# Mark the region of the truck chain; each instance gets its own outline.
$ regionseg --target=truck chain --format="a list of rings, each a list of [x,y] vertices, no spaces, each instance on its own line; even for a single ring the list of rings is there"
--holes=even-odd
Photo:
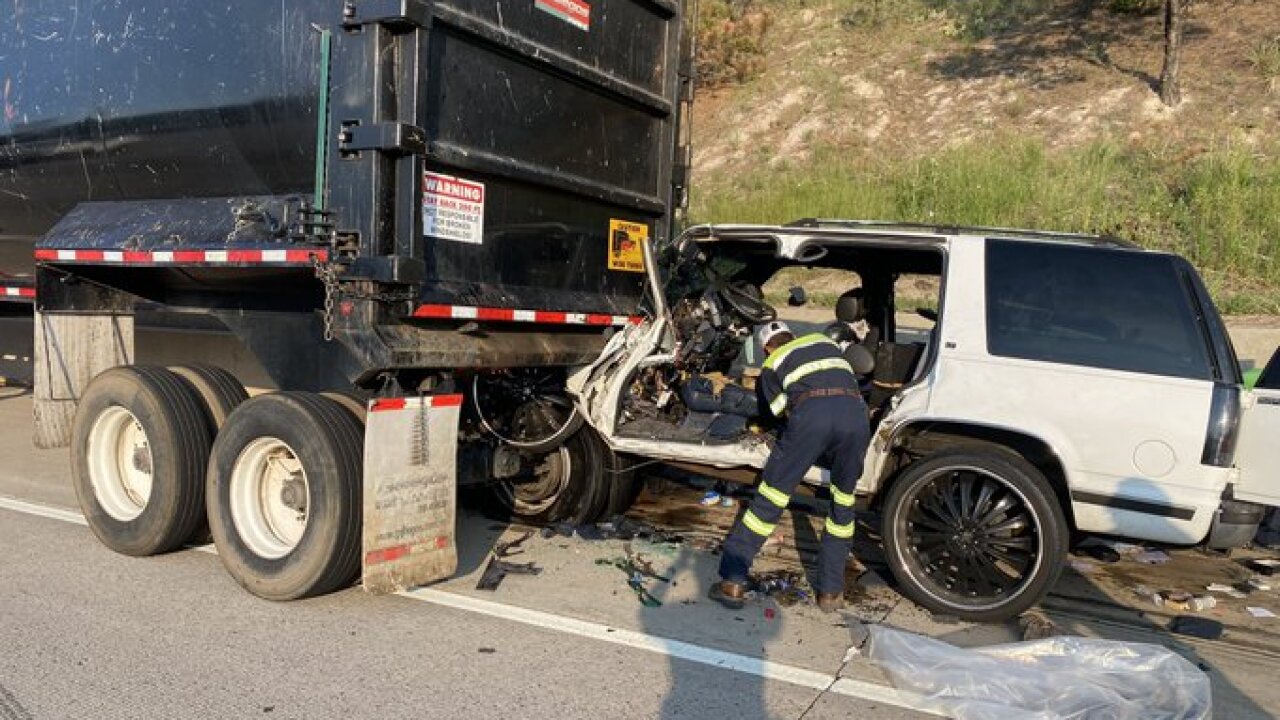
[[[332,264],[328,264],[313,255],[313,264],[316,276],[324,286],[325,294],[323,308],[324,340],[328,342],[334,341],[334,313],[338,295],[340,291],[336,270]]]
[[[335,265],[313,257],[313,265],[316,277],[324,284],[325,294],[323,306],[324,340],[331,343],[334,339],[334,322],[336,305],[341,299],[366,300],[388,304],[411,303],[419,297],[416,293],[409,291],[394,293],[381,292],[373,293],[355,291],[344,289],[338,277],[338,271]]]

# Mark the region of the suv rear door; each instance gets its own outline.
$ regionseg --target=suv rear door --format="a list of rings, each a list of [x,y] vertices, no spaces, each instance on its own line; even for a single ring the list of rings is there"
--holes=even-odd
[[[1215,479],[1204,463],[1207,425],[1221,388],[1240,382],[1233,359],[1224,361],[1214,346],[1206,317],[1214,312],[1197,293],[1198,281],[1189,265],[1175,256],[1108,247],[992,240],[987,242],[987,351],[1001,372],[991,379],[994,396],[1022,400],[1004,410],[1019,421],[1014,427],[1038,428],[1052,445],[1062,445],[1079,527],[1084,531],[1114,533],[1167,542],[1198,542],[1227,478]]]
[[[1280,506],[1280,447],[1276,446],[1280,434],[1280,349],[1278,349],[1254,388],[1246,393],[1236,459],[1239,475],[1234,491],[1234,499],[1271,505]]]

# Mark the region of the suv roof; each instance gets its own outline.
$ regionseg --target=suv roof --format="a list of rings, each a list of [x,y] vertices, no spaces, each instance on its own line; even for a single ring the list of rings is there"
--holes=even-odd
[[[780,226],[731,224],[727,225],[706,225],[692,228],[687,232],[696,239],[708,239],[719,236],[731,236],[739,239],[758,234],[793,234],[806,229],[821,230],[835,235],[937,243],[949,236],[968,235],[1028,242],[1075,244],[1104,248],[1139,250],[1141,246],[1113,236],[994,227],[835,219],[805,218]]]

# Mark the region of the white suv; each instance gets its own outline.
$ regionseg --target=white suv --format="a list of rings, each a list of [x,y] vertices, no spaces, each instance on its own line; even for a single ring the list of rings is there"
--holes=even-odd
[[[1280,488],[1268,460],[1280,452],[1280,390],[1244,391],[1238,363],[1223,324],[1193,266],[1176,255],[1145,251],[1110,238],[990,229],[959,229],[811,220],[787,226],[706,226],[690,229],[674,245],[650,251],[651,318],[615,335],[597,363],[572,375],[569,387],[587,420],[617,452],[671,461],[726,476],[764,467],[773,431],[766,413],[743,401],[761,359],[749,333],[753,325],[778,315],[760,288],[785,268],[824,268],[855,273],[861,289],[843,295],[833,311],[806,309],[811,325],[848,344],[847,356],[863,377],[874,434],[858,491],[864,503],[882,511],[885,554],[905,593],[931,610],[971,620],[998,620],[1017,614],[1039,600],[1058,578],[1073,530],[1176,544],[1239,545],[1251,537],[1266,505],[1280,505]],[[902,278],[931,278],[938,293],[936,311],[921,311],[931,322],[904,324]],[[810,480],[825,483],[823,468],[814,468]],[[804,302],[803,288],[795,288],[791,304]]]

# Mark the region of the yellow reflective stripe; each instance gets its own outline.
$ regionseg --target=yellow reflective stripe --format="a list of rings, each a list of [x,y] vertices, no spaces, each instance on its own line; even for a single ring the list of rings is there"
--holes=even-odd
[[[783,384],[784,390],[796,382],[811,374],[828,370],[844,370],[853,375],[853,370],[847,361],[841,358],[832,358],[828,359],[815,361],[802,365],[785,378]]]
[[[838,488],[831,486],[829,490],[835,504],[844,507],[853,507],[855,504],[855,495],[842,492]]]
[[[855,522],[851,522],[846,525],[842,525],[836,524],[831,518],[827,518],[825,525],[825,529],[827,534],[844,539],[849,539],[853,537],[855,532]]]
[[[770,404],[770,410],[775,417],[780,417],[783,412],[786,408],[787,402],[787,394],[784,392],[778,395]]]
[[[767,369],[773,369],[783,362],[790,353],[801,348],[825,342],[833,344],[835,343],[822,334],[815,333],[796,339],[776,350],[765,360],[763,367]]]
[[[754,533],[760,536],[767,538],[772,534],[776,527],[776,524],[770,524],[763,521],[756,516],[752,511],[748,510],[743,517],[743,524]]]
[[[790,496],[762,481],[757,488],[759,494],[767,499],[777,507],[784,509],[788,507],[790,500]]]

